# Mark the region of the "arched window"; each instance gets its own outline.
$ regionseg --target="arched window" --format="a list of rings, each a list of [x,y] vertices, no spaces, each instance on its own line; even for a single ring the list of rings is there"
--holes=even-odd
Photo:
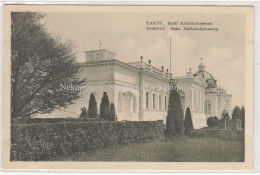
[[[146,92],[146,109],[149,109],[149,92]]]
[[[156,95],[157,94],[153,93],[153,108],[155,111],[156,107]]]
[[[211,104],[209,100],[207,100],[206,102],[205,100],[205,105],[204,110],[205,108],[205,114],[211,114]]]
[[[159,95],[159,110],[162,110],[162,98],[161,97],[163,96]]]
[[[118,98],[118,112],[121,113],[122,111],[122,95],[119,91]]]
[[[133,113],[136,113],[136,98],[137,97],[133,96]]]

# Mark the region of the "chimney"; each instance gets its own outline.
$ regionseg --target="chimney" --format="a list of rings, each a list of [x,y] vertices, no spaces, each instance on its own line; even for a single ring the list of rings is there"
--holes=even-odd
[[[190,78],[192,77],[192,70],[193,69],[189,68],[189,72],[186,72],[186,76]]]
[[[161,66],[162,72],[163,77],[164,75],[164,66]]]
[[[150,69],[151,72],[152,70],[151,60],[148,60]]]

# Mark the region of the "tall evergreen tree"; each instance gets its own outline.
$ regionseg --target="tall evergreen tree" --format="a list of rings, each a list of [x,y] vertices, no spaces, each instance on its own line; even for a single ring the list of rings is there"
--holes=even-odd
[[[110,108],[110,120],[112,121],[116,121],[116,116],[115,107],[114,103],[111,103]]]
[[[239,106],[235,106],[235,107],[232,113],[232,119],[241,119],[241,110]]]
[[[100,109],[100,118],[103,120],[110,120],[110,106],[109,99],[107,93],[108,92],[104,92],[101,100]]]
[[[92,92],[90,95],[88,110],[88,114],[89,118],[96,118],[98,117],[98,113],[96,100],[94,95]]]
[[[179,94],[177,90],[177,88],[175,85],[171,87],[168,106],[168,111],[166,123],[166,134],[169,136],[175,135],[179,135],[183,133],[183,112]]]
[[[193,125],[191,115],[190,109],[191,108],[187,107],[185,115],[184,125],[185,129],[185,135],[189,135],[192,129],[193,129]]]
[[[241,126],[244,130],[245,128],[245,108],[243,105],[241,108],[241,121],[242,119]]]

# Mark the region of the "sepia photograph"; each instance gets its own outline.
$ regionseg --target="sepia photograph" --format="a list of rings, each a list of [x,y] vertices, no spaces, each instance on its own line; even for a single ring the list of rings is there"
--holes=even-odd
[[[172,6],[107,6],[15,5],[5,5],[4,10],[4,100],[4,164],[6,168],[77,169],[123,169],[200,170],[204,169],[213,170],[223,169],[238,170],[253,169],[253,53],[254,7]]]

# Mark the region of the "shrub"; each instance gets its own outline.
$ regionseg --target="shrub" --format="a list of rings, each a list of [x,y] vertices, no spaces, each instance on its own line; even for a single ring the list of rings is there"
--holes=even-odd
[[[71,122],[49,123],[14,124],[11,125],[11,161],[41,161],[52,160],[52,157],[69,155],[75,152],[84,152],[100,148],[111,147],[117,144],[123,144],[134,143],[157,139],[163,137],[164,129],[164,124],[160,121],[146,121],[136,122],[133,121],[129,122]]]
[[[242,121],[241,124],[242,128],[245,129],[245,108],[243,105],[241,108],[241,117],[240,117]]]
[[[191,131],[190,136],[193,137],[215,137],[219,138],[220,136],[220,130],[216,128],[210,128],[206,129],[195,129]]]
[[[70,122],[68,123],[77,122],[85,122],[89,120],[90,119],[84,118],[16,118],[11,120],[11,124],[24,124],[41,123],[65,123]]]
[[[95,94],[91,93],[89,101],[88,112],[89,119],[90,118],[96,118],[98,117],[98,113],[96,100],[94,95]]]
[[[111,103],[110,108],[110,121],[117,121],[117,115],[116,117],[115,107],[114,103]]]
[[[207,123],[208,127],[217,127],[218,125],[218,119],[215,115],[215,117],[212,116],[207,119]]]
[[[241,119],[241,110],[239,106],[235,106],[235,107],[232,113],[232,119]]]
[[[104,92],[101,100],[100,109],[100,117],[102,120],[106,120],[109,121],[110,119],[110,105],[108,97],[107,92]]]
[[[185,129],[185,135],[189,135],[192,129],[193,129],[193,125],[191,115],[190,109],[191,108],[187,107],[185,115],[184,125]]]
[[[168,111],[166,123],[166,135],[170,136],[175,135],[179,135],[183,134],[183,112],[179,94],[177,90],[177,88],[174,84],[171,89],[169,99]]]
[[[79,117],[80,118],[87,118],[88,116],[87,117],[87,112],[86,107],[82,107],[84,108],[81,108],[81,113]]]

